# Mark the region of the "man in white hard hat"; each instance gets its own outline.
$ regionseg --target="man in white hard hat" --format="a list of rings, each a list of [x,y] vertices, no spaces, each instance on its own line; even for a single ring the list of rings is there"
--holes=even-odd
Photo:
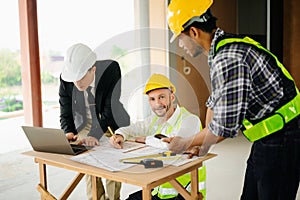
[[[79,43],[72,46],[68,49],[60,79],[59,97],[60,109],[60,119],[61,127],[64,131],[68,140],[73,141],[79,140],[79,143],[89,146],[99,145],[99,140],[110,125],[115,130],[120,127],[128,125],[130,121],[129,117],[121,102],[119,101],[121,88],[121,73],[119,65],[116,61],[108,60],[97,61],[97,56],[88,46]],[[116,200],[120,198],[120,193],[121,183],[109,180],[106,180],[107,197],[111,200]],[[105,193],[101,179],[97,177],[98,199],[105,200]],[[91,176],[86,176],[88,199],[92,199],[91,184]]]
[[[159,134],[169,137],[180,136],[184,138],[192,136],[201,130],[201,122],[198,116],[191,113],[184,108],[174,104],[176,88],[170,80],[165,76],[161,74],[153,74],[148,80],[144,89],[144,94],[148,95],[148,101],[153,113],[143,121],[132,124],[126,127],[122,127],[115,131],[115,136],[110,138],[110,143],[116,148],[122,148],[124,141],[129,139],[146,144],[153,147],[168,150],[167,144],[156,137]],[[152,200],[165,199],[171,199],[182,200],[184,199],[168,182],[154,189],[153,194]],[[199,168],[199,191],[204,197],[206,192],[205,186],[206,172],[205,167]],[[177,179],[183,187],[188,188],[190,181],[190,174],[185,174]],[[142,200],[142,192],[139,191],[128,196],[128,200]]]

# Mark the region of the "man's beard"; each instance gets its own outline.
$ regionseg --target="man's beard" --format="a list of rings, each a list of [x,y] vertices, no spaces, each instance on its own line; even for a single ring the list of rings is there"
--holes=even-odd
[[[192,57],[196,57],[200,55],[205,52],[203,48],[204,47],[199,46],[201,45],[196,45],[193,52],[190,52],[190,56]]]
[[[160,106],[154,109],[153,110],[158,117],[167,117],[169,112],[171,111],[170,109],[172,104],[171,100],[170,103],[168,105],[164,106]],[[159,112],[161,111],[165,111],[163,113]]]

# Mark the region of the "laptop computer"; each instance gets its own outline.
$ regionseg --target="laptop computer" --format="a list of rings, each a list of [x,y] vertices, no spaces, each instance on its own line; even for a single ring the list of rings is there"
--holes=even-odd
[[[82,145],[70,144],[65,135],[63,130],[59,129],[49,128],[36,127],[28,126],[22,126],[22,128],[28,139],[32,147],[35,151],[54,153],[63,154],[73,155],[77,155],[88,150],[88,148]]]

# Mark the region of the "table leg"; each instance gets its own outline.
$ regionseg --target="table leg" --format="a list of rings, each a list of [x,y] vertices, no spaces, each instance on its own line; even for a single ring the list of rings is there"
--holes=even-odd
[[[172,184],[172,185],[181,195],[182,196],[186,199],[191,199],[191,196],[189,192],[175,179],[172,180],[168,182]]]
[[[98,195],[97,184],[97,177],[96,176],[92,176],[92,198],[93,200],[97,200]]]
[[[56,200],[56,198],[50,193],[40,184],[37,186],[37,190],[40,192],[41,196],[41,199],[44,200]]]
[[[146,187],[147,188],[143,188],[142,193],[142,199],[145,200],[151,200],[152,199],[151,190],[150,188]]]
[[[40,183],[47,191],[47,179],[46,168],[46,164],[39,163],[39,167],[40,179]]]
[[[197,199],[199,199],[198,190],[199,192],[198,185],[198,169],[195,169],[191,171],[191,199],[199,200]]]
[[[37,189],[40,193],[41,197],[41,199],[53,200],[57,200],[56,199],[52,194],[47,191],[47,177],[46,168],[46,164],[45,164],[38,162],[39,164],[40,181],[40,184],[38,184]],[[37,163],[37,160],[36,161]]]
[[[81,173],[79,173],[72,182],[69,186],[64,192],[62,196],[61,195],[60,200],[67,200],[70,195],[81,180],[85,174]]]

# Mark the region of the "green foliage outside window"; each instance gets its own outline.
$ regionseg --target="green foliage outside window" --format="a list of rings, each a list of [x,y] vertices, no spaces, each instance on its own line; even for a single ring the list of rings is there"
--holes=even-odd
[[[16,92],[15,91],[17,87],[21,87],[21,68],[19,60],[20,60],[20,55],[19,51],[13,52],[8,49],[0,49],[0,86],[1,90],[0,95],[0,111],[5,112],[9,112],[23,109],[23,104],[21,100],[17,100],[16,97]]]
[[[23,108],[23,102],[19,100],[18,100],[14,97],[10,98],[4,98],[0,100],[0,111],[6,112],[10,112],[18,110],[22,110]]]
[[[19,61],[19,52],[11,52],[10,50],[6,49],[1,49],[0,52],[0,88],[3,88],[11,86],[20,85],[21,85],[21,67]]]
[[[57,78],[56,78],[49,73],[50,72],[43,71],[41,74],[41,80],[43,84],[48,84],[57,82]]]

